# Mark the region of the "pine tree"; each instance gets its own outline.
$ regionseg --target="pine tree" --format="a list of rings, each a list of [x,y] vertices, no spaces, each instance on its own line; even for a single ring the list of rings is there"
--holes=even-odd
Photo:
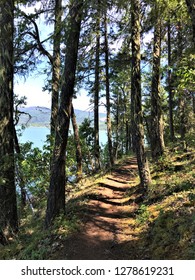
[[[100,169],[100,153],[99,134],[99,109],[100,89],[100,2],[101,1],[97,0],[97,9],[96,28],[96,40],[95,63],[95,72],[94,91],[94,131],[95,135],[94,142],[94,148],[95,162],[95,166],[96,170]]]
[[[112,130],[111,119],[111,115],[110,92],[110,85],[109,66],[109,49],[108,44],[107,19],[107,15],[105,11],[104,20],[104,38],[105,56],[105,70],[106,78],[105,76],[106,82],[106,103],[107,121],[107,128],[108,142],[109,160],[109,166],[113,166],[114,162],[113,154],[112,141]]]
[[[174,142],[175,136],[174,130],[173,113],[173,85],[171,68],[172,66],[172,51],[171,44],[171,24],[169,19],[167,26],[167,43],[168,51],[167,49],[168,55],[168,85],[169,103],[169,122],[170,138],[171,142]]]
[[[138,166],[140,179],[142,187],[146,190],[151,180],[150,177],[150,173],[147,159],[144,146],[144,139],[143,118],[142,111],[141,88],[141,79],[140,64],[141,60],[140,49],[140,19],[141,21],[140,0],[132,0],[131,13],[132,41],[132,65],[131,88],[131,108],[132,110],[131,115],[132,115],[131,119],[132,129],[133,142],[134,148],[136,153]]]
[[[186,0],[186,4],[188,9],[189,14],[191,18],[192,23],[193,35],[193,40],[194,46],[195,48],[195,5],[194,0]]]
[[[51,134],[54,138],[55,129],[55,125],[57,118],[58,107],[59,101],[60,80],[61,54],[60,46],[61,40],[62,19],[62,0],[56,0],[55,3],[55,13],[54,26],[53,45],[53,49],[52,70],[52,92],[51,113]]]
[[[56,131],[54,148],[51,167],[51,174],[49,190],[45,223],[46,227],[48,227],[56,216],[65,210],[65,194],[66,176],[65,172],[66,152],[70,119],[72,106],[72,100],[74,92],[75,76],[77,61],[78,49],[80,32],[81,24],[81,20],[83,5],[83,1],[70,1],[70,7],[68,19],[68,23],[66,48],[65,63],[63,76],[62,87],[60,97],[60,105],[58,111],[56,126]]]
[[[80,139],[79,135],[79,131],[76,119],[76,115],[75,114],[73,105],[72,104],[71,113],[71,117],[72,125],[74,133],[74,138],[76,150],[76,154],[77,168],[77,181],[80,181],[82,177],[82,153]]]
[[[17,209],[16,196],[14,158],[14,135],[13,112],[13,76],[14,72],[13,45],[14,19],[14,1],[10,0],[6,1],[2,0],[0,3],[0,234],[3,235],[3,232],[6,228],[12,231],[17,231],[18,227]]]
[[[151,132],[151,149],[152,157],[153,159],[157,159],[161,156],[163,155],[165,146],[164,143],[164,128],[163,117],[161,96],[160,89],[160,71],[161,49],[161,36],[162,29],[161,31],[162,26],[160,14],[160,10],[157,6],[157,2],[155,5],[155,12],[156,16],[154,32],[153,55],[153,66],[152,75],[151,98],[151,125],[153,132],[152,134]]]

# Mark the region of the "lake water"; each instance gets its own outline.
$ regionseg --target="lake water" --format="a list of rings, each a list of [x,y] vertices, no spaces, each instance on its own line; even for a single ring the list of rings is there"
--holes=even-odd
[[[44,144],[45,144],[46,139],[46,135],[48,135],[50,131],[49,128],[45,127],[37,127],[29,126],[22,132],[22,136],[19,136],[19,139],[20,143],[24,143],[30,141],[28,142],[33,142],[33,147],[38,147],[38,148],[42,149]]]
[[[19,139],[20,143],[24,143],[28,141],[31,142],[33,142],[33,147],[37,147],[41,149],[42,149],[44,144],[45,144],[46,139],[46,135],[48,135],[50,131],[49,128],[45,127],[37,127],[29,126],[23,131],[22,136],[19,137]],[[105,145],[107,142],[107,132],[103,130],[101,131],[100,132],[100,143],[101,145]]]

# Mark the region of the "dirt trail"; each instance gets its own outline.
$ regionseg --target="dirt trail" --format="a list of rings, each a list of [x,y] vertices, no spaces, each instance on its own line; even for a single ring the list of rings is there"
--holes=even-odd
[[[137,169],[136,161],[134,158],[130,158],[121,166],[115,167],[111,174],[107,176],[99,183],[95,192],[96,194],[91,196],[91,197],[87,203],[87,211],[83,219],[84,225],[81,231],[68,238],[64,246],[65,254],[65,258],[71,260],[78,260],[125,259],[129,259],[129,252],[125,250],[125,246],[120,246],[129,238],[129,234],[124,234],[129,225],[125,222],[127,218],[131,217],[138,206],[133,202],[134,197],[133,193],[137,194],[132,188],[131,180],[134,180]],[[128,197],[127,193],[132,193],[130,201]]]

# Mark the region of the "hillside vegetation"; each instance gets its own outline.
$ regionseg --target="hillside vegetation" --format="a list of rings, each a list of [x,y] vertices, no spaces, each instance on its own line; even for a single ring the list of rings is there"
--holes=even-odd
[[[26,107],[20,108],[20,116],[18,125],[38,126],[50,126],[51,116],[51,109],[49,108],[37,106],[33,106],[31,107]],[[89,111],[84,111],[76,109],[75,108],[75,113],[77,121],[77,124],[80,125],[83,123],[84,119],[89,119],[93,122],[93,113]],[[106,129],[105,121],[106,117],[106,114],[102,113],[101,112],[99,116],[100,120],[99,125],[100,125],[100,129]]]

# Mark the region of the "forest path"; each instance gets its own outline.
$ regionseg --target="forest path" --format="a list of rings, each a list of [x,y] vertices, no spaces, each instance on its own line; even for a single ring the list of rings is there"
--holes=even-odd
[[[95,193],[88,194],[88,198],[85,206],[86,210],[82,216],[82,220],[83,226],[81,230],[68,238],[64,244],[65,258],[71,260],[92,260],[115,259],[128,259],[130,253],[125,245],[129,240],[133,241],[133,237],[131,234],[131,227],[129,223],[130,219],[134,217],[134,213],[138,206],[134,201],[139,195],[139,185],[136,186],[135,180],[137,173],[137,164],[135,158],[129,158],[120,165],[116,165],[112,170],[111,174],[107,175],[96,184]]]

